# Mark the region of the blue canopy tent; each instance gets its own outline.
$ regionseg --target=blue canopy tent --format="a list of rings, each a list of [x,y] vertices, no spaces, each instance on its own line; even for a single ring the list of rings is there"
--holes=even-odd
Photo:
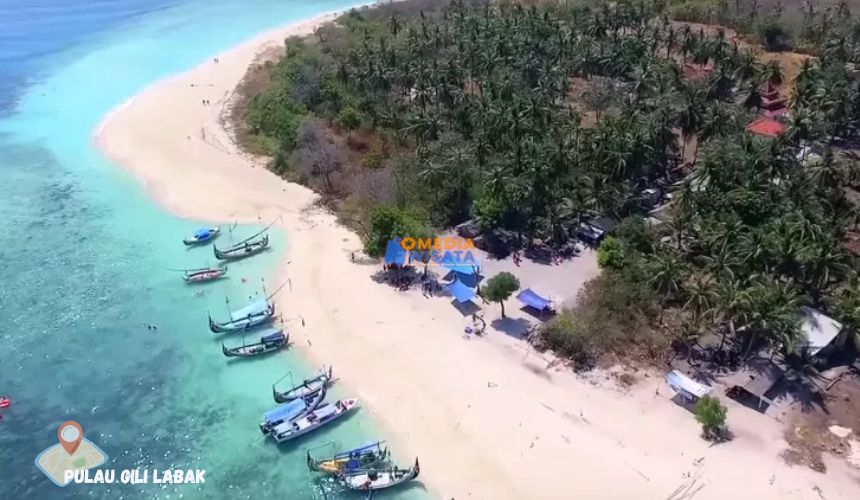
[[[440,264],[448,270],[465,276],[469,276],[478,275],[480,271],[480,267],[477,262],[472,263],[466,262],[466,263],[457,261],[451,252],[449,252],[441,259]]]
[[[400,243],[401,240],[398,238],[393,240],[388,241],[384,257],[384,265],[389,266],[389,265],[402,266],[406,263],[407,255],[406,250],[403,249]]]
[[[469,302],[478,294],[474,289],[469,287],[456,279],[453,282],[447,285],[448,289],[458,302],[463,303]]]
[[[529,288],[523,290],[517,295],[517,299],[524,304],[539,311],[548,311],[552,310],[551,301],[539,295]]]

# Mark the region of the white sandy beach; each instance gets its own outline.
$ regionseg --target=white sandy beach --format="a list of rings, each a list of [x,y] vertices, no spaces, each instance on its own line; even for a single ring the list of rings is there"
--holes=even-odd
[[[828,473],[823,475],[804,468],[785,466],[777,455],[785,448],[781,426],[770,418],[729,403],[729,426],[738,436],[730,443],[712,447],[699,437],[699,427],[691,414],[667,401],[672,392],[663,385],[657,395],[658,377],[643,377],[633,391],[621,391],[586,382],[559,368],[545,370],[547,360],[525,351],[523,342],[491,328],[485,339],[463,339],[463,318],[445,298],[426,299],[417,291],[404,294],[371,279],[381,265],[351,263],[350,253],[361,248],[359,237],[313,206],[315,195],[303,187],[287,183],[241,154],[222,125],[222,109],[256,55],[268,46],[278,46],[289,34],[306,34],[332,14],[265,33],[182,74],[148,88],[108,116],[95,135],[104,153],[141,182],[154,200],[178,215],[198,219],[257,223],[281,216],[289,247],[280,273],[291,278],[293,293],[279,295],[284,316],[303,315],[307,326],[292,330],[294,345],[314,363],[334,364],[342,383],[353,389],[383,425],[400,458],[421,457],[421,479],[434,497],[448,499],[729,499],[858,499],[857,473],[839,461],[827,458]],[[524,284],[554,293],[569,293],[598,272],[593,255],[588,254],[557,267],[527,263],[515,270]],[[498,305],[484,306],[488,324],[499,317]],[[513,301],[507,307],[512,323],[524,316]]]

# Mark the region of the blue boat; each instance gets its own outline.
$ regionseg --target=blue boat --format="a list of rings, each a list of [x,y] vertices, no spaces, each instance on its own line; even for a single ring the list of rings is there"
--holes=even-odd
[[[325,398],[325,389],[319,393],[313,396],[294,400],[290,402],[278,406],[264,413],[260,427],[261,432],[265,435],[269,434],[279,425],[292,422],[303,417],[316,409]]]
[[[273,319],[275,312],[275,307],[274,303],[270,303],[265,299],[259,299],[240,309],[230,313],[230,320],[223,322],[217,322],[212,319],[211,315],[208,317],[210,330],[214,333],[222,333],[242,331],[260,326],[268,323]]]
[[[183,239],[183,243],[187,246],[195,245],[211,241],[220,234],[220,227],[216,227],[214,228],[203,228],[199,229],[189,238]]]

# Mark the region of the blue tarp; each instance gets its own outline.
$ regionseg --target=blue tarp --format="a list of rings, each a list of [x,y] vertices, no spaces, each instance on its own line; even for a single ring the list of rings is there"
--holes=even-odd
[[[517,299],[524,304],[540,311],[551,308],[551,301],[542,297],[532,290],[530,289],[524,289],[517,295]]]
[[[197,239],[204,239],[209,237],[211,233],[210,229],[200,229],[195,232],[194,237]]]
[[[477,294],[475,290],[467,286],[458,280],[455,280],[447,286],[448,289],[459,303],[463,303],[467,302],[474,298]]]
[[[388,241],[384,257],[384,265],[394,264],[400,266],[404,265],[406,258],[406,251],[401,247],[399,238]]]
[[[480,272],[480,267],[477,261],[473,262],[464,262],[456,260],[452,252],[447,252],[440,262],[442,266],[451,271],[469,276],[476,275]]]
[[[292,419],[306,409],[306,405],[303,399],[300,398],[277,407],[263,414],[263,419],[264,423],[268,424]]]
[[[233,321],[237,321],[245,319],[249,316],[254,316],[263,314],[268,310],[269,306],[268,302],[264,298],[251,303],[242,309],[231,312],[231,318]]]

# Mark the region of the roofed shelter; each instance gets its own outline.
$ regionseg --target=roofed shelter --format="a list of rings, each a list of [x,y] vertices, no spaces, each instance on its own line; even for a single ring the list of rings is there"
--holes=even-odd
[[[801,349],[805,349],[809,355],[815,356],[830,345],[833,341],[843,330],[843,325],[837,321],[810,307],[803,306],[801,314]]]
[[[763,358],[758,358],[750,362],[744,367],[723,380],[729,387],[726,394],[733,399],[761,412],[765,411],[768,405],[774,404],[770,392],[774,387],[784,376],[784,370],[770,360]]]
[[[682,372],[678,370],[674,370],[666,374],[665,379],[666,383],[678,394],[676,396],[682,400],[678,403],[683,405],[693,403],[699,399],[710,394],[713,389],[709,386],[700,383],[686,375]]]

